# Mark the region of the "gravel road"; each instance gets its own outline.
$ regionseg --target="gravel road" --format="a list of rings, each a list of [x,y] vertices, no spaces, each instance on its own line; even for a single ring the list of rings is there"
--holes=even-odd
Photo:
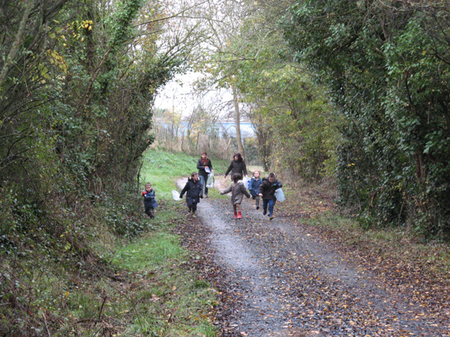
[[[243,201],[243,219],[234,220],[230,202],[222,199],[203,199],[198,206],[198,223],[190,228],[193,233],[189,238],[192,247],[202,251],[206,258],[203,270],[222,292],[222,301],[218,309],[218,323],[224,336],[450,336],[448,313],[414,301],[414,297],[405,292],[399,292],[395,286],[378,282],[376,275],[352,261],[347,260],[319,237],[309,234],[306,226],[292,223],[289,219],[276,216],[272,221],[259,210],[255,209],[253,200],[249,199]]]

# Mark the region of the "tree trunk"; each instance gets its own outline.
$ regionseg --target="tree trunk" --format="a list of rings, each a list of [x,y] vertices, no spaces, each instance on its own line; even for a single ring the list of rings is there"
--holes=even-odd
[[[235,112],[235,120],[236,136],[238,148],[239,153],[241,154],[244,159],[245,159],[245,152],[244,147],[242,141],[240,127],[240,112],[238,103],[237,90],[234,84],[232,84],[233,97]]]
[[[3,67],[0,73],[0,88],[2,85],[6,78],[8,72],[13,62],[16,58],[16,54],[18,50],[22,43],[23,37],[27,23],[28,18],[31,11],[33,7],[34,2],[30,0],[25,3],[25,7],[18,31],[14,42],[6,59]]]

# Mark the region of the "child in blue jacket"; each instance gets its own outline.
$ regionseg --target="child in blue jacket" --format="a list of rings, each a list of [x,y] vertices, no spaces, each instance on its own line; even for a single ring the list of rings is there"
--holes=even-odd
[[[145,213],[151,218],[154,218],[154,210],[157,206],[157,203],[155,197],[155,191],[152,187],[151,183],[147,182],[145,185],[145,191],[142,192],[142,195],[144,198]]]
[[[260,171],[256,170],[255,170],[253,174],[253,176],[249,182],[248,188],[253,200],[255,200],[256,209],[258,210],[259,209],[260,197],[258,193],[259,191],[259,186],[261,185],[262,181],[260,177]]]

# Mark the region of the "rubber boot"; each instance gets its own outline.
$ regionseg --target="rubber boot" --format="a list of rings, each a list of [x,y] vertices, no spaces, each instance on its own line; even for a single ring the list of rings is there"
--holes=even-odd
[[[242,217],[241,211],[238,211],[238,213],[237,218],[239,219],[243,218]]]

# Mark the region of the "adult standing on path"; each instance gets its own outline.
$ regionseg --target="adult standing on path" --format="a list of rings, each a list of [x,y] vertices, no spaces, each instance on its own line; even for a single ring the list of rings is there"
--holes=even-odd
[[[231,178],[233,181],[233,175],[236,173],[241,175],[241,177],[247,177],[247,172],[246,165],[240,153],[235,153],[233,159],[225,173],[225,179],[228,174],[231,170]]]
[[[208,189],[206,186],[208,175],[213,172],[213,169],[211,161],[208,157],[206,151],[203,151],[200,158],[197,163],[197,167],[200,180],[204,188],[204,195],[206,199],[208,195]]]

